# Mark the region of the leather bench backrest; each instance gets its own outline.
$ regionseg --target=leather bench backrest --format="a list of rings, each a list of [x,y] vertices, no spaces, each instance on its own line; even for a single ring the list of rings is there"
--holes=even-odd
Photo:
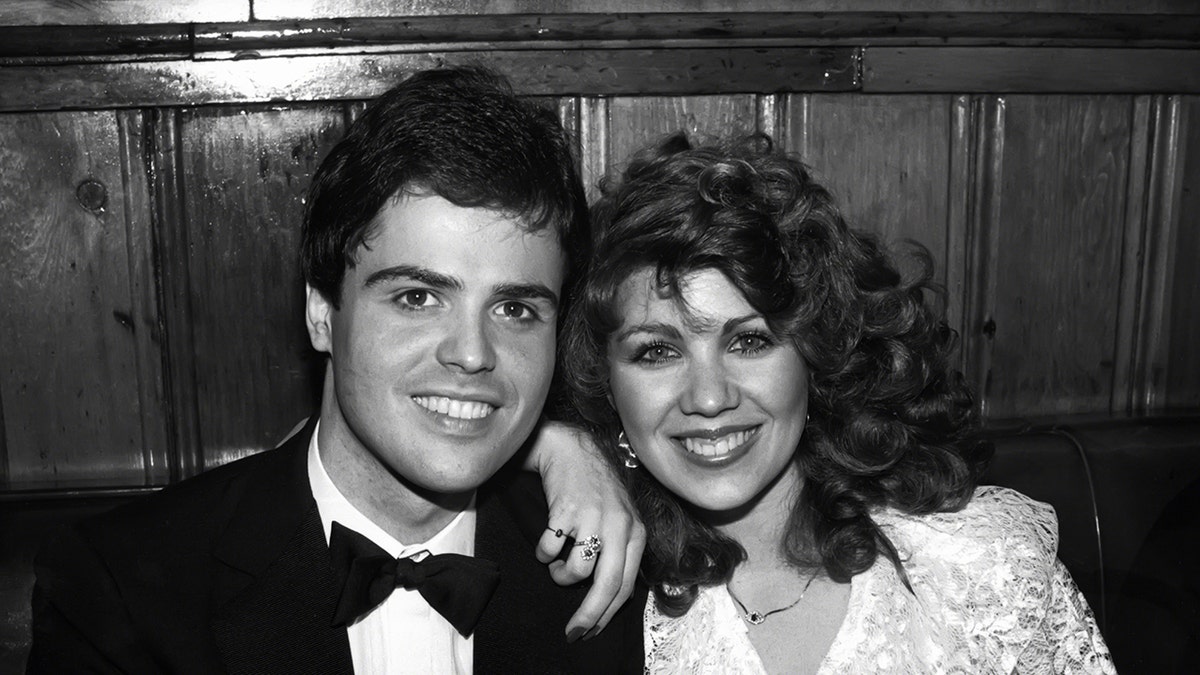
[[[1038,431],[994,438],[996,453],[981,482],[1011,488],[1054,507],[1059,523],[1060,542],[1058,554],[1091,605],[1103,632],[1107,615],[1103,581],[1104,561],[1098,525],[1095,495],[1087,457],[1073,437],[1058,431]]]

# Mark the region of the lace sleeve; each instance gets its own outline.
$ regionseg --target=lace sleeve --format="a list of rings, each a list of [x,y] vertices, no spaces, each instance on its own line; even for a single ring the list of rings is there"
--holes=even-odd
[[[1016,671],[1020,673],[1034,673],[1049,672],[1069,674],[1080,673],[1116,673],[1107,647],[1102,638],[1092,612],[1061,561],[1055,560],[1044,607],[1045,613],[1040,630],[1021,655]]]
[[[880,632],[881,638],[867,642],[907,663],[919,663],[934,670],[986,673],[1114,673],[1113,663],[1086,602],[1057,556],[1057,521],[1052,508],[1011,490],[986,485],[978,489],[972,501],[962,511],[915,516],[888,511],[879,513],[876,518],[897,547],[913,586],[913,594],[907,593],[886,567],[877,561],[875,569],[888,573],[870,581],[870,598],[874,611],[864,612],[865,636]],[[907,616],[902,624],[890,618],[885,626],[879,616]]]

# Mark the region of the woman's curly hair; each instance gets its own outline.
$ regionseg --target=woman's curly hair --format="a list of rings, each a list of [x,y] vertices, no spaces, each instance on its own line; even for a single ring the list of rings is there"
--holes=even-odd
[[[618,468],[622,455],[615,442],[622,425],[608,398],[607,341],[621,323],[616,304],[618,287],[631,274],[647,267],[656,270],[659,287],[680,300],[680,281],[696,270],[718,270],[736,285],[776,334],[792,338],[809,369],[809,419],[794,457],[805,479],[781,545],[788,560],[799,567],[822,568],[835,581],[844,582],[872,566],[881,552],[904,574],[897,552],[870,516],[874,508],[888,506],[912,514],[959,509],[969,501],[992,447],[978,438],[978,424],[969,390],[949,363],[956,336],[925,302],[933,269],[928,253],[917,245],[915,256],[922,269],[915,279],[905,280],[873,237],[849,229],[827,190],[813,180],[803,163],[777,150],[765,135],[694,147],[684,134],[676,134],[634,158],[619,179],[602,184],[602,196],[592,208],[593,245],[586,272],[575,289],[563,336],[562,369],[573,407]],[[663,611],[680,615],[690,607],[700,586],[726,582],[746,555],[739,544],[701,521],[644,469],[622,470],[648,531],[643,570]]]

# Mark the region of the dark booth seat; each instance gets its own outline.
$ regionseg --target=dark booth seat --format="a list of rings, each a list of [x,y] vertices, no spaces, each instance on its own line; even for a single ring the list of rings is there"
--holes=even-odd
[[[1060,523],[1060,556],[1089,601],[1123,675],[1199,672],[1200,643],[1200,417],[1132,420],[1043,428],[996,434],[996,454],[983,482],[1008,486],[1055,507]],[[129,498],[120,496],[19,499],[10,494],[0,505],[0,674],[21,672],[29,643],[29,597],[33,582],[32,557],[49,531]]]
[[[1007,486],[1054,506],[1059,519],[1060,555],[1092,607],[1121,674],[1200,673],[1200,417],[1113,421],[1052,427],[996,436],[996,454],[983,482]]]

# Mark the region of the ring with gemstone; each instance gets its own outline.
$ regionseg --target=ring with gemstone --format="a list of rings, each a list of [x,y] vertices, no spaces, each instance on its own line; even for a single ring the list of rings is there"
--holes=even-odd
[[[574,542],[573,546],[582,547],[581,552],[581,558],[585,561],[589,561],[595,558],[602,548],[601,540],[597,536],[593,535],[578,541]]]

